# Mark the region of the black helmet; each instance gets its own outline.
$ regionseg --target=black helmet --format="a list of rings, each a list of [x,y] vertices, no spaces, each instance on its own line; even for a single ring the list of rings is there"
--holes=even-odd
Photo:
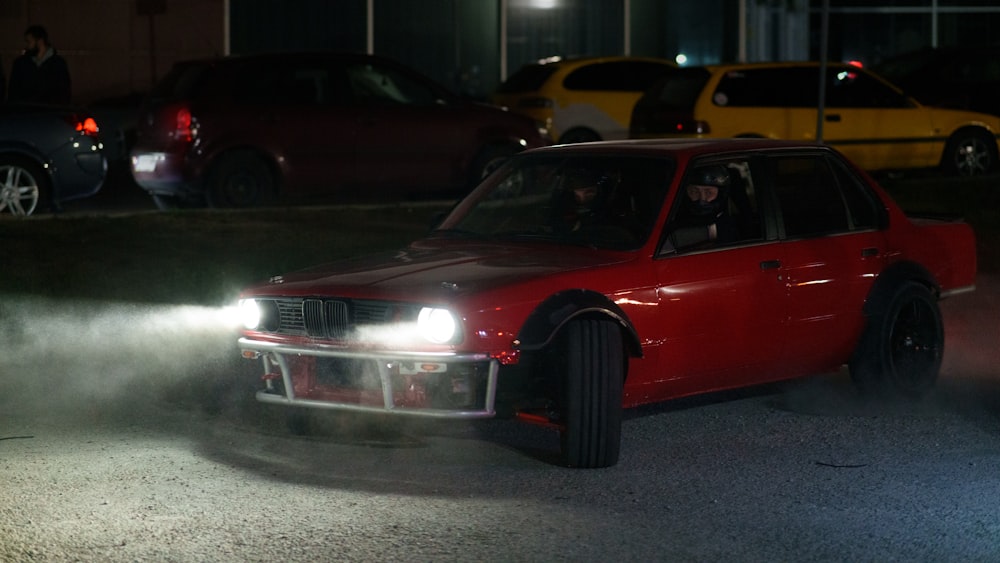
[[[719,165],[712,165],[696,169],[694,176],[690,184],[719,187],[724,188],[728,187],[730,183],[730,176],[726,167]]]
[[[686,212],[681,220],[684,224],[707,225],[716,221],[718,217],[728,206],[728,190],[731,179],[727,168],[722,165],[710,165],[696,169],[687,183],[688,186],[710,186],[718,188],[718,196],[710,202],[695,202],[684,196],[683,200],[686,207]]]

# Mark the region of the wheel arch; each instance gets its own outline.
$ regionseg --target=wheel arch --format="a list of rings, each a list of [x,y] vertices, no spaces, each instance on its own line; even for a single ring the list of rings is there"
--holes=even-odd
[[[214,174],[220,165],[225,159],[234,155],[245,154],[257,159],[264,163],[271,173],[275,183],[275,193],[279,193],[282,187],[285,175],[280,156],[276,159],[274,155],[263,148],[251,145],[231,145],[214,150],[205,163],[201,176],[204,182]]]
[[[40,182],[45,182],[45,189],[50,190],[51,197],[57,201],[60,201],[61,191],[61,187],[56,180],[56,176],[51,161],[42,153],[35,148],[29,145],[21,143],[2,143],[0,146],[0,157],[12,159],[23,159],[36,166],[41,175]]]
[[[530,314],[518,334],[519,348],[522,352],[539,350],[547,346],[567,323],[577,318],[604,318],[614,321],[621,329],[626,352],[631,357],[642,357],[641,341],[633,324],[623,310],[606,296],[598,292],[584,289],[576,289],[562,291],[551,296],[544,301]]]
[[[913,262],[900,262],[892,265],[880,274],[870,290],[863,309],[866,316],[870,316],[876,313],[879,308],[886,305],[884,296],[891,296],[894,291],[902,285],[908,282],[916,282],[927,288],[935,298],[940,298],[940,287],[933,275],[920,264]]]

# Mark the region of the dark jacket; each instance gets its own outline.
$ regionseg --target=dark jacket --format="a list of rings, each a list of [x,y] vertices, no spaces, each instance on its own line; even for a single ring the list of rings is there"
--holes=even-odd
[[[71,82],[67,62],[51,47],[41,63],[37,64],[33,56],[27,54],[23,54],[15,59],[12,65],[9,82],[7,99],[11,102],[17,102],[38,103],[56,105],[69,105],[71,100]]]

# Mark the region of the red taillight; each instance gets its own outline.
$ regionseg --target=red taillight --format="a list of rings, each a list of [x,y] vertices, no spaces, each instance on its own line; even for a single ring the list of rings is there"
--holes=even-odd
[[[82,119],[74,115],[70,121],[73,125],[76,131],[81,133],[86,136],[97,137],[99,132],[99,128],[95,119],[91,117],[82,118]]]
[[[175,138],[185,142],[189,142],[193,141],[194,135],[194,130],[192,126],[193,122],[190,110],[186,106],[178,109],[176,113]]]
[[[674,133],[693,134],[706,134],[710,133],[710,128],[707,122],[699,120],[680,120],[675,123],[674,128]]]

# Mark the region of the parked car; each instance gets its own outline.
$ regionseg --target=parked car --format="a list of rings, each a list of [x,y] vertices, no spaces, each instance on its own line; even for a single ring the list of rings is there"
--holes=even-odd
[[[24,104],[0,104],[0,211],[17,215],[30,215],[44,209],[57,209],[61,203],[90,196],[99,191],[105,179],[107,164],[99,137],[99,127],[95,119],[83,110],[64,107]]]
[[[871,67],[873,71],[885,78],[925,105],[962,109],[1000,116],[1000,45],[991,46],[947,47],[921,49],[892,57]]]
[[[660,58],[615,56],[611,57],[554,58],[523,66],[500,85],[492,97],[493,102],[530,117],[545,124],[552,138],[562,143],[623,139],[627,137],[632,108],[643,92],[677,66],[670,61]]]
[[[1000,130],[1000,117],[977,113],[923,106],[878,76],[852,65],[831,63],[826,70],[822,141],[837,148],[859,166],[870,171],[940,167],[949,174],[980,175],[995,171],[998,163],[997,135]],[[754,63],[682,68],[649,89],[637,103],[632,116],[630,132],[631,138],[694,138],[761,137],[776,139],[817,140],[817,110],[819,102],[819,63]]]
[[[492,106],[465,101],[425,77],[393,61],[364,54],[284,53],[240,56],[180,62],[154,87],[141,110],[130,166],[137,184],[151,195],[160,207],[204,204],[225,207],[255,206],[276,200],[365,195],[369,197],[415,193],[465,193],[499,161],[522,149],[549,144],[534,121]]]
[[[977,266],[974,234],[965,222],[907,217],[874,181],[831,148],[810,143],[745,139],[590,143],[543,148],[516,155],[463,200],[427,236],[398,251],[275,276],[242,291],[240,305],[246,327],[239,342],[243,356],[263,363],[258,400],[284,406],[459,419],[509,415],[560,431],[562,464],[575,467],[604,467],[618,462],[623,409],[683,396],[832,371],[847,363],[858,387],[874,395],[920,396],[934,385],[942,358],[943,326],[937,300],[972,289]]]

